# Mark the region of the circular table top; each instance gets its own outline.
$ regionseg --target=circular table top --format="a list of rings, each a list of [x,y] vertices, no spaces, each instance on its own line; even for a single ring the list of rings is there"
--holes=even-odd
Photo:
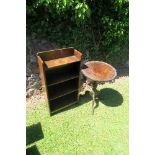
[[[115,68],[109,64],[101,61],[89,61],[84,64],[85,66],[81,71],[85,77],[89,78],[91,80],[101,82],[113,80],[116,77],[117,73]]]

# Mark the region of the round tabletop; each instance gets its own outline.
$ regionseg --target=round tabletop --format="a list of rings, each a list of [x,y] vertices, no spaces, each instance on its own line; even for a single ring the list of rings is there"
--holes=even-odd
[[[94,81],[103,82],[110,81],[114,79],[117,75],[116,69],[114,67],[107,63],[100,61],[89,61],[84,64],[84,68],[81,71],[84,76],[89,79]]]

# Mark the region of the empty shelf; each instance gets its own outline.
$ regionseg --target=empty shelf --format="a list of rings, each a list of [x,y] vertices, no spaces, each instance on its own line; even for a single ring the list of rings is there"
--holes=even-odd
[[[57,67],[46,71],[46,80],[47,86],[49,86],[64,82],[75,78],[79,77],[79,68],[80,64],[78,63],[74,63],[71,65],[66,65],[61,67]]]
[[[53,60],[45,61],[45,63],[48,69],[49,68],[55,67],[59,66],[72,63],[80,61],[80,59],[75,56],[70,56],[68,57],[55,59]]]
[[[69,75],[71,74],[64,74],[63,76],[59,76],[55,77],[57,76],[53,77],[53,80],[50,82],[49,82],[48,86],[50,86],[60,83],[73,79],[79,77],[79,75],[78,75],[74,73],[75,74]]]
[[[73,92],[78,90],[78,79],[79,78],[75,79],[59,84],[53,86],[49,86],[48,91],[49,100],[52,100],[65,95],[68,94],[72,93]]]
[[[74,92],[65,96],[61,97],[51,101],[49,101],[50,108],[52,112],[55,112],[71,105],[77,102],[77,98],[78,92],[77,90],[76,92]]]

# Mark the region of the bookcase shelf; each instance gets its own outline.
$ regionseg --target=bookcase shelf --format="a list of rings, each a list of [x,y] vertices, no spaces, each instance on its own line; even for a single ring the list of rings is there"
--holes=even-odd
[[[76,90],[78,90],[78,85],[79,79],[77,78],[75,79],[74,79],[61,83],[54,85],[48,87],[49,99],[49,100],[57,98],[63,96]]]
[[[63,109],[72,105],[77,102],[77,95],[78,91],[74,91],[76,92],[73,92],[64,96],[58,98],[53,100],[50,100],[49,103],[50,109],[53,113]]]
[[[56,112],[57,111],[61,110],[78,102],[79,94],[79,85],[80,67],[82,54],[80,52],[73,48],[65,48],[61,49],[57,49],[43,52],[40,52],[37,54],[40,73],[41,80],[42,82],[42,86],[44,94],[47,99],[49,107],[50,113],[51,114]]]
[[[78,74],[79,67],[79,63],[74,63],[71,65],[67,65],[59,67],[54,68],[50,70],[47,70],[46,73],[47,85],[49,86],[64,82],[75,78],[79,77],[79,72]]]

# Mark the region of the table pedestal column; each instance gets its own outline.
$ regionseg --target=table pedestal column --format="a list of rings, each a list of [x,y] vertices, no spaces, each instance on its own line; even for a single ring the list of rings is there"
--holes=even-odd
[[[98,98],[97,87],[97,82],[93,81],[87,79],[86,82],[87,83],[84,83],[83,87],[84,87],[82,91],[81,90],[80,95],[84,95],[87,90],[90,94],[92,98],[92,114],[94,114],[94,110],[97,105],[96,99]]]

